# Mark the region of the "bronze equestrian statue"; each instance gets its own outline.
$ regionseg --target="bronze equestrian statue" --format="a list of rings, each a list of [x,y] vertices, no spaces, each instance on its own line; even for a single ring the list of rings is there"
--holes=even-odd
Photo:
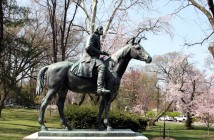
[[[83,94],[92,93],[97,94],[97,79],[99,75],[97,72],[96,66],[92,71],[92,77],[85,77],[77,76],[76,73],[78,73],[80,69],[80,65],[84,63],[76,63],[68,61],[63,61],[61,62],[55,63],[44,67],[39,71],[37,81],[37,85],[36,94],[40,95],[44,86],[44,80],[45,72],[47,75],[47,84],[48,91],[41,104],[39,119],[38,119],[41,126],[41,130],[48,130],[44,123],[44,116],[46,108],[48,104],[52,99],[54,95],[58,94],[58,102],[57,104],[60,117],[62,122],[68,130],[73,130],[67,123],[65,119],[63,111],[64,109],[64,104],[68,89],[77,93]],[[102,124],[102,119],[101,117],[104,110],[104,123],[109,131],[112,129],[108,119],[108,115],[111,103],[117,95],[120,84],[121,79],[129,63],[132,58],[137,60],[144,61],[149,64],[152,60],[151,56],[148,54],[140,44],[140,40],[136,41],[134,37],[130,43],[130,41],[123,47],[113,54],[107,59],[102,61],[106,67],[105,78],[105,82],[104,80],[106,91],[107,89],[111,92],[102,93],[102,97],[99,108],[98,117],[98,124],[99,130],[103,130],[106,128]]]

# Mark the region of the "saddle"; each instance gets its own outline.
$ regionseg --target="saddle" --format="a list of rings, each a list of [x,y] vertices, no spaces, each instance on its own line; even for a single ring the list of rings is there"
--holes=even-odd
[[[93,59],[89,62],[84,62],[80,59],[81,60],[76,61],[72,66],[70,69],[70,73],[71,72],[75,75],[81,77],[92,78],[92,76],[97,75],[97,71],[98,70],[94,69],[95,62],[96,64],[96,59]],[[102,58],[99,59],[102,61],[104,61],[104,59]]]

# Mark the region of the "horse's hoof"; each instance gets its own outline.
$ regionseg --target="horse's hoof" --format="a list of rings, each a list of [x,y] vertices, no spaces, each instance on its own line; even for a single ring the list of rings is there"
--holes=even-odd
[[[69,130],[73,130],[72,127],[68,126],[66,126],[65,129]]]
[[[99,132],[100,131],[104,131],[105,129],[106,128],[102,125],[98,127]]]
[[[107,131],[113,131],[113,128],[111,126],[107,126]]]
[[[46,126],[42,126],[41,129],[41,131],[48,131],[48,128]]]

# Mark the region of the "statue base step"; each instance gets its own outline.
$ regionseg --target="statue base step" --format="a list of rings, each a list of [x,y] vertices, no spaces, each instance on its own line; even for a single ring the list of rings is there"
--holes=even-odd
[[[51,129],[48,131],[40,131],[32,134],[23,138],[23,140],[147,140],[149,139],[137,132],[135,132],[129,129],[115,129],[111,131],[100,131],[93,129],[87,129],[89,130],[83,129],[75,129],[71,131],[59,129]]]

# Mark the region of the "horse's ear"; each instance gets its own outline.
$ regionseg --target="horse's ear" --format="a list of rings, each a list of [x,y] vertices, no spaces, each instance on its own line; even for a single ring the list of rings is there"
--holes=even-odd
[[[138,44],[140,44],[140,42],[142,38],[141,37],[138,41]]]
[[[135,37],[133,37],[132,40],[132,45],[136,44],[135,43]]]
[[[129,40],[125,43],[128,44],[129,44],[130,40]]]

